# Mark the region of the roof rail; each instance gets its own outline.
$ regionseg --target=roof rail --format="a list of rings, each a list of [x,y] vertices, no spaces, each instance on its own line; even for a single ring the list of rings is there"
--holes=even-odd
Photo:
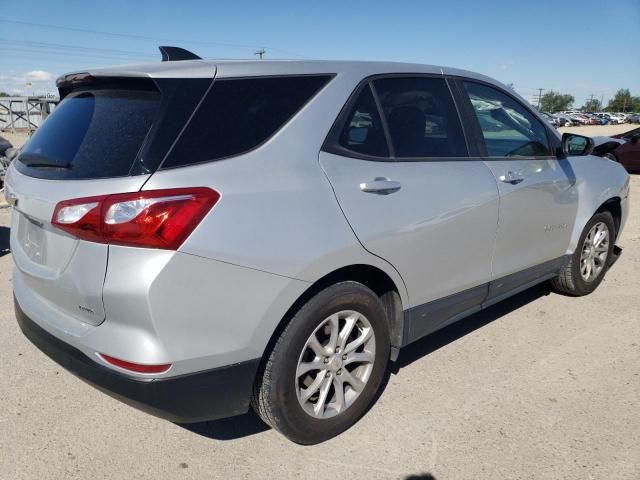
[[[159,49],[162,55],[162,62],[171,61],[194,60],[198,60],[202,58],[189,51],[178,47],[168,46],[158,46]]]

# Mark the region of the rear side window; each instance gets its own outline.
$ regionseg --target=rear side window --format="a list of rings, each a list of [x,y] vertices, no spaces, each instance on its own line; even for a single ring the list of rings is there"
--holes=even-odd
[[[511,97],[491,87],[473,82],[463,82],[471,102],[484,137],[488,156],[500,157],[525,156],[525,157],[550,156],[551,152],[543,123],[517,101]]]
[[[32,177],[52,179],[86,179],[127,176],[154,122],[158,109],[160,94],[154,91],[96,90],[76,93],[65,98],[24,147],[19,157],[16,166],[20,171]]]
[[[381,157],[388,157],[389,153],[385,136],[378,110],[370,87],[367,85],[363,89],[351,110],[346,118],[346,122],[341,134],[339,142],[341,146],[351,151],[366,155]]]
[[[266,141],[303,107],[330,79],[330,75],[310,75],[305,76],[270,77],[216,80],[175,146],[162,164],[162,168],[178,167],[233,156],[249,151]]]
[[[456,157],[467,156],[466,142],[452,96],[444,79],[421,77],[381,78],[373,82],[385,116],[396,157]]]

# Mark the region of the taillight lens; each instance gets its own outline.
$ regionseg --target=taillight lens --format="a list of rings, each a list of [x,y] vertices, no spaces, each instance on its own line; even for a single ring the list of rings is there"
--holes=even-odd
[[[158,364],[154,365],[146,364],[140,364],[127,361],[104,354],[100,353],[98,355],[109,364],[114,365],[123,369],[138,373],[142,373],[155,374],[164,373],[170,369],[171,364]]]
[[[74,199],[58,203],[53,213],[52,224],[80,239],[103,243],[165,249],[177,249],[218,201],[220,197],[219,193],[209,188],[199,187],[195,188],[158,190]]]

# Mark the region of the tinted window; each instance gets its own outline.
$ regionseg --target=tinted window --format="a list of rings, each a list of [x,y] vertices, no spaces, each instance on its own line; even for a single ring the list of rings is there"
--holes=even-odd
[[[379,113],[373,95],[368,84],[362,91],[348,115],[345,125],[340,137],[340,145],[348,149],[361,154],[382,157],[388,157],[389,153]]]
[[[465,88],[469,96],[485,140],[488,156],[551,156],[545,126],[530,112],[523,106],[511,97],[491,87],[471,82],[464,82]]]
[[[302,76],[259,78],[229,79],[216,80],[211,89],[175,146],[163,164],[162,168],[181,166],[237,155],[252,149],[264,142],[289,120],[305,103],[327,83],[330,77],[326,75],[320,76]]]
[[[16,166],[22,172],[33,177],[56,179],[88,179],[129,175],[130,170],[153,123],[157,112],[160,95],[156,92],[112,90],[96,90],[79,93],[66,98],[36,132],[23,149]]]
[[[374,85],[380,101],[387,123],[392,143],[397,157],[449,157],[466,156],[467,152],[465,140],[455,106],[449,90],[444,79],[414,77],[416,78],[390,78],[375,80]]]

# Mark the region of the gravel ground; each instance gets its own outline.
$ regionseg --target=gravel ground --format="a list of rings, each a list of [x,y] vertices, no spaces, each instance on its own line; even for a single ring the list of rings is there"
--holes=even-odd
[[[290,443],[251,415],[184,428],[134,410],[84,384],[49,360],[22,336],[13,316],[8,238],[9,211],[0,209],[0,442],[0,479],[67,479],[316,478],[407,478],[413,475],[439,479],[594,479],[639,480],[640,472],[640,176],[632,177],[632,212],[620,242],[625,252],[595,294],[577,299],[550,293],[546,286],[538,286],[414,344],[403,352],[381,398],[360,422],[343,435],[318,446],[302,447]]]

